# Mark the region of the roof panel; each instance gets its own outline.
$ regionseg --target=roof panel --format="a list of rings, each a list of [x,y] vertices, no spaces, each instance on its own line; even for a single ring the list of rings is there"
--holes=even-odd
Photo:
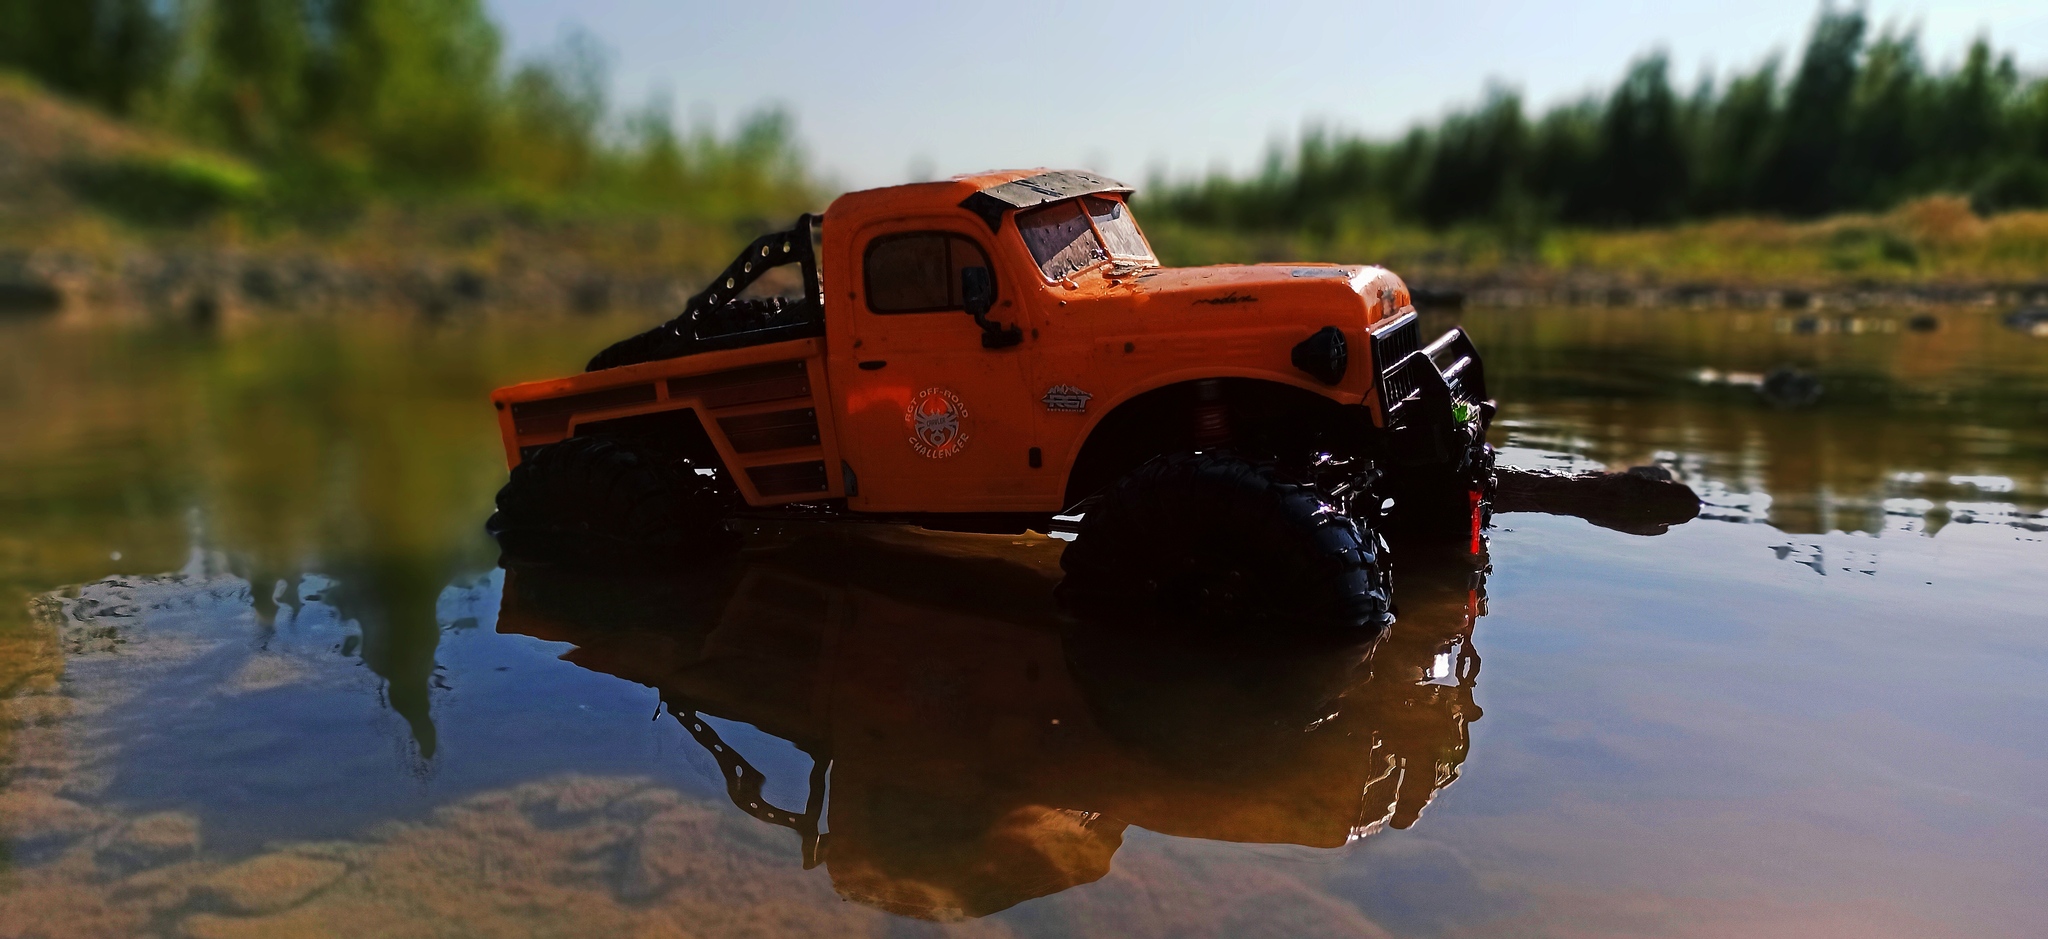
[[[1057,170],[990,186],[975,193],[960,203],[962,207],[974,212],[989,224],[992,231],[999,228],[1003,213],[1008,210],[1025,208],[1088,194],[1104,192],[1130,192],[1131,188],[1106,176],[1077,170]]]

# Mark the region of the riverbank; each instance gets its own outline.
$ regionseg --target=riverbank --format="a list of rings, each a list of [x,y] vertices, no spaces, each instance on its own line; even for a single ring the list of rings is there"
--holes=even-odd
[[[659,311],[678,307],[742,241],[735,235],[681,223],[649,220],[629,223],[527,223],[481,212],[408,220],[402,210],[390,210],[389,216],[345,238],[293,237],[262,241],[183,239],[167,244],[115,238],[95,247],[0,245],[0,315],[58,315],[87,319],[207,321],[226,317],[297,311],[411,310],[430,317],[475,310]]]
[[[298,310],[410,309],[431,317],[473,309],[673,312],[748,240],[830,200],[825,192],[722,192],[718,211],[687,212],[609,201],[495,191],[323,194],[321,186],[267,176],[236,159],[41,93],[18,80],[0,84],[0,225],[0,315],[60,315],[98,319],[210,319]],[[2011,307],[2048,305],[2048,210],[1977,215],[1963,198],[1935,195],[1886,212],[1797,222],[1745,217],[1634,231],[1562,229],[1516,233],[1486,227],[1435,231],[1389,224],[1321,233],[1203,229],[1148,210],[1141,192],[1135,206],[1160,257],[1170,265],[1309,260],[1382,263],[1405,276],[1425,305],[1697,307],[1827,309],[1972,305]]]
[[[0,315],[58,314],[99,319],[208,319],[289,311],[410,310],[432,317],[472,310],[634,311],[657,315],[677,310],[752,232],[680,218],[545,215],[503,205],[411,206],[386,203],[331,231],[265,230],[231,214],[178,230],[139,228],[82,208],[0,232]],[[1426,306],[1555,307],[1563,306],[1835,310],[1961,306],[2012,308],[2048,306],[2048,212],[1976,217],[1960,200],[1930,198],[1883,216],[1846,217],[1802,224],[1735,219],[1656,231],[1551,233],[1522,251],[1484,234],[1399,232],[1324,239],[1194,231],[1166,224],[1152,231],[1157,248],[1169,265],[1300,259],[1382,263],[1404,274]],[[787,223],[763,217],[758,230]]]
[[[475,310],[673,313],[744,240],[743,233],[674,219],[534,219],[506,209],[418,210],[386,205],[342,232],[252,235],[229,222],[168,238],[86,216],[69,221],[62,239],[0,239],[0,315],[55,314],[96,319],[193,320],[294,311],[412,310],[429,317]],[[1928,263],[1923,270],[1826,270],[1811,229],[1848,229],[1840,220],[1806,226],[1728,223],[1662,232],[1559,234],[1534,258],[1445,247],[1380,251],[1302,241],[1284,245],[1240,237],[1231,252],[1210,241],[1194,251],[1180,232],[1165,231],[1156,239],[1167,263],[1220,263],[1224,260],[1326,260],[1385,263],[1410,280],[1423,307],[1646,307],[1819,310],[1961,306],[2014,308],[2048,306],[2048,213],[2043,213],[2039,244],[1995,230],[2021,220],[1979,220],[1987,263]],[[1746,266],[1726,260],[1737,252],[1770,257],[1770,262]],[[1746,241],[1744,229],[1763,233]]]
[[[1371,260],[1399,271],[1428,300],[1511,307],[1544,306],[1712,307],[1808,309],[1967,305],[2010,306],[2048,303],[2048,211],[2018,211],[1980,217],[1962,197],[1936,196],[1909,202],[1887,213],[1840,216],[1808,222],[1738,218],[1643,230],[1553,230],[1516,236],[1487,228],[1434,232],[1393,226],[1320,235],[1228,232],[1155,223],[1147,229],[1162,255],[1177,263],[1217,263],[1233,260]]]
[[[674,312],[743,241],[741,233],[675,220],[535,219],[493,210],[423,212],[388,206],[343,234],[250,237],[228,225],[167,240],[124,231],[101,220],[81,217],[55,245],[0,241],[0,315],[58,314],[97,319],[210,319],[288,311],[411,310],[432,317],[472,310],[532,310]],[[2048,306],[2048,212],[2037,244],[2001,233],[1981,237],[1996,244],[1984,264],[1934,264],[1917,276],[1894,270],[1827,271],[1824,263],[1799,264],[1815,238],[1789,225],[1790,239],[1760,223],[1727,223],[1663,232],[1561,234],[1535,259],[1441,249],[1384,252],[1300,243],[1290,259],[1382,262],[1405,275],[1424,307],[1647,307],[1821,310],[1971,306],[2012,308]],[[1291,257],[1270,243],[1241,238],[1237,251],[1195,250],[1170,230],[1157,240],[1168,263],[1220,263],[1220,259],[1275,260]],[[1736,250],[1777,257],[1749,268],[1725,261]],[[1767,236],[1742,240],[1744,228],[1762,228]],[[2008,263],[2038,249],[2039,263]],[[1990,230],[2011,219],[1974,223]],[[1837,220],[1805,228],[1847,227]],[[1723,259],[1700,264],[1701,253]]]

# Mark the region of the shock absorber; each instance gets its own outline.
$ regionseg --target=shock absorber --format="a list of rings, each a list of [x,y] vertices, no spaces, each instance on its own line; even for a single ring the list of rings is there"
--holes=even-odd
[[[1231,434],[1228,408],[1220,381],[1211,379],[1198,382],[1195,388],[1195,404],[1193,410],[1193,441],[1195,449],[1204,450],[1226,445],[1230,442]]]

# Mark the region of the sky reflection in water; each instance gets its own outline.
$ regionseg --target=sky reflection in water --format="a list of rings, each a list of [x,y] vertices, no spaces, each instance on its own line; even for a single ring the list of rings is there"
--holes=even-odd
[[[499,569],[479,527],[502,471],[482,393],[499,381],[560,371],[627,325],[599,320],[270,322],[207,336],[0,323],[0,583],[15,596],[0,612],[6,862],[0,933],[200,935],[575,931],[893,933],[926,929],[1013,935],[2026,935],[2048,893],[2048,732],[2042,726],[2048,459],[2048,345],[1977,311],[1943,313],[1930,333],[1896,313],[1468,311],[1503,406],[1499,441],[1518,465],[1668,465],[1709,497],[1703,519],[1649,539],[1539,515],[1500,517],[1489,575],[1413,557],[1396,563],[1400,623],[1379,649],[1215,660],[1065,629],[1050,604],[1057,543],[858,526],[765,534],[742,562],[680,578],[590,579]],[[1786,364],[1818,374],[1825,393],[1809,408],[1775,408],[1728,375],[1762,374]]]

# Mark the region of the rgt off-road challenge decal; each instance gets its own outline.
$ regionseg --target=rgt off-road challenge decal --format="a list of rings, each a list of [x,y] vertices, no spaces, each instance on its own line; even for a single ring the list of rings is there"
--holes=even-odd
[[[1041,400],[1048,411],[1061,412],[1085,413],[1088,402],[1094,395],[1070,384],[1058,384],[1051,387]]]
[[[931,459],[946,459],[963,451],[970,439],[967,429],[968,409],[958,395],[949,389],[934,386],[913,394],[905,414],[906,426],[909,432],[908,440],[914,452]]]

